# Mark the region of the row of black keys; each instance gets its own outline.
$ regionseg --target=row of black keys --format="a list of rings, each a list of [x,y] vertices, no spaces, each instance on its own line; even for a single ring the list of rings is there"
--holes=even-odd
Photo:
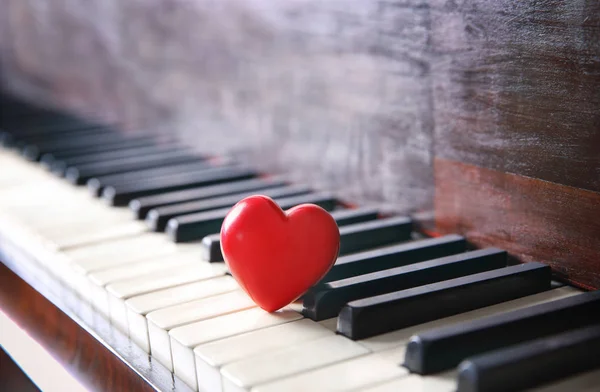
[[[39,160],[57,174],[67,176],[75,185],[87,182],[94,195],[101,194],[115,206],[129,203],[137,219],[146,219],[150,227],[157,231],[166,230],[176,241],[203,240],[202,246],[211,262],[222,260],[217,232],[226,213],[233,204],[247,195],[259,192],[275,198],[284,209],[307,201],[331,210],[341,230],[341,256],[327,276],[304,296],[304,315],[317,321],[338,316],[338,332],[354,339],[361,339],[548,290],[551,286],[550,268],[541,264],[507,266],[506,253],[497,249],[468,251],[464,238],[455,235],[411,241],[411,219],[400,217],[378,219],[377,211],[372,209],[336,210],[336,200],[327,195],[314,194],[307,187],[286,184],[282,179],[259,179],[257,173],[235,166],[231,161],[216,168],[176,145],[158,147],[153,144],[123,147],[125,140],[146,140],[125,137],[105,128],[98,132],[90,132],[91,127],[29,125],[3,134],[1,139],[17,148],[29,159]],[[524,310],[420,334],[412,339],[407,350],[405,366],[413,372],[431,374],[460,365],[459,390],[492,390],[498,385],[507,388],[506,377],[514,383],[513,387],[536,385],[550,377],[561,377],[598,366],[583,348],[592,348],[599,343],[600,299],[597,293],[589,293]],[[160,159],[167,156],[191,157],[187,164]],[[541,362],[545,365],[545,372],[535,372]]]

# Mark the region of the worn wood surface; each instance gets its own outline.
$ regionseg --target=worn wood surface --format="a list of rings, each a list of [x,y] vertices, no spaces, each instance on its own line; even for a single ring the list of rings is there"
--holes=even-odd
[[[584,288],[600,288],[600,197],[599,193],[548,182],[444,159],[435,159],[436,185],[436,230],[441,233],[460,233],[466,235],[476,246],[495,246],[505,249],[513,256],[522,261],[540,261],[551,265],[557,277]]]
[[[234,154],[269,172],[288,172],[290,177],[336,193],[344,199],[416,216],[426,222],[436,215],[440,228],[460,228],[463,221],[469,221],[469,237],[516,248],[524,261],[536,258],[550,263],[563,273],[586,284],[595,279],[559,266],[586,265],[584,271],[590,271],[589,250],[598,248],[593,219],[581,221],[576,233],[590,241],[588,251],[566,241],[559,242],[570,251],[536,239],[572,230],[572,215],[596,213],[583,198],[574,210],[552,210],[553,202],[565,197],[565,189],[592,191],[572,194],[573,199],[600,192],[600,2],[593,0],[494,0],[335,0],[323,2],[314,0],[275,1],[271,0],[111,0],[95,1],[73,0],[2,0],[0,49],[6,86],[39,101],[44,99],[69,109],[122,123],[128,132],[176,133],[202,152]],[[451,184],[434,160],[506,175],[486,177],[491,183],[479,182],[482,191],[499,188],[498,182],[509,178],[551,184],[542,191],[532,185],[518,188],[522,199],[538,200],[541,208],[528,210],[525,220],[505,220],[490,227],[486,222],[506,207],[495,198],[463,217],[461,208],[447,209],[450,201],[464,207],[472,201],[469,195]],[[510,237],[518,245],[502,239],[504,234],[517,231],[525,235]]]

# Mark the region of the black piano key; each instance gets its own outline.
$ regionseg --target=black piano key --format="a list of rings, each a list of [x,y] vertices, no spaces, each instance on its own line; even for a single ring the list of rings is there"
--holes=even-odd
[[[89,154],[77,155],[72,156],[61,159],[57,159],[53,153],[45,153],[40,159],[40,163],[57,175],[64,176],[64,173],[69,166],[76,166],[87,163],[107,161],[120,158],[147,155],[172,151],[188,151],[187,149],[178,144],[170,143],[163,143],[155,145],[128,148]]]
[[[351,301],[362,298],[371,297],[393,292],[412,288],[504,267],[507,263],[507,255],[505,251],[494,248],[489,248],[445,257],[428,261],[380,271],[316,285],[303,296],[303,315],[314,320],[318,321],[337,316],[344,305]]]
[[[415,288],[353,301],[343,307],[338,316],[338,332],[352,339],[362,339],[441,318],[533,294],[550,289],[551,271],[549,266],[539,263],[527,263],[422,286]]]
[[[160,207],[150,210],[146,218],[146,222],[149,228],[154,231],[164,231],[169,220],[178,216],[218,209],[228,207],[232,207],[241,200],[247,197],[258,194],[256,191],[247,191],[230,195],[202,200],[187,202],[168,206]],[[260,194],[273,198],[291,197],[306,194],[311,192],[310,187],[299,185],[285,186],[261,190]]]
[[[210,185],[255,177],[257,173],[251,170],[243,169],[235,167],[223,167],[192,173],[174,174],[170,176],[157,179],[142,180],[136,183],[119,186],[109,186],[104,189],[102,196],[110,205],[117,206],[122,206],[127,205],[133,198],[165,192],[186,189],[203,185]]]
[[[132,140],[135,141],[146,141],[150,143],[156,143],[150,136],[130,136],[126,137],[118,134],[111,134],[109,135],[99,135],[63,140],[56,140],[46,143],[40,143],[28,144],[22,149],[22,154],[26,159],[34,161],[39,159],[44,153],[53,152],[59,154],[62,152],[80,149],[98,148],[100,146],[111,148],[111,147],[120,145],[121,143]]]
[[[361,208],[359,209],[348,209],[333,211],[330,215],[335,219],[338,226],[342,226],[376,219],[378,216],[378,210],[371,208]],[[203,259],[210,262],[219,262],[224,260],[223,257],[220,246],[220,236],[218,233],[204,237],[201,244]]]
[[[600,367],[600,323],[589,326],[520,344],[470,358],[460,364],[458,378],[458,392],[491,392],[516,391],[528,389],[592,370]]]
[[[217,210],[180,216],[169,220],[166,231],[172,240],[176,242],[183,242],[199,240],[208,235],[216,232],[220,232],[221,226],[225,217],[232,208],[225,208]],[[296,197],[284,198],[275,201],[283,209],[287,209],[300,204],[311,203],[319,206],[327,210],[333,210],[336,205],[336,199],[328,194],[319,193]]]
[[[412,337],[407,346],[405,358],[405,366],[415,373],[427,374],[445,370],[458,365],[460,361],[468,357],[540,337],[547,336],[600,321],[600,291],[582,294],[505,313],[473,321],[427,331]]]
[[[400,216],[359,223],[340,228],[340,249],[339,254],[343,255],[390,244],[409,240],[411,235],[413,225],[411,218]]]
[[[128,172],[91,178],[86,184],[87,188],[93,196],[100,196],[105,187],[110,186],[119,187],[128,186],[140,181],[145,182],[152,179],[160,180],[165,177],[169,177],[176,174],[204,172],[208,170],[230,166],[229,164],[219,165],[212,164],[207,161],[199,159],[199,161],[173,165],[157,168],[136,170]],[[71,181],[67,173],[65,176],[68,181]]]
[[[322,282],[337,280],[397,267],[463,252],[467,250],[467,242],[462,236],[456,235],[447,235],[440,237],[413,241],[405,243],[373,250],[366,251],[344,256],[338,258],[334,266],[322,280]]]
[[[33,148],[30,150],[31,156],[26,158],[32,160],[37,160],[47,153],[51,153],[60,159],[75,155],[80,155],[91,154],[100,152],[113,151],[134,147],[138,147],[156,145],[156,141],[149,138],[144,138],[141,137],[137,138],[130,138],[124,139],[119,142],[112,141],[105,143],[100,143],[88,145],[74,146],[65,147],[65,149],[60,149],[49,151]]]
[[[127,157],[101,162],[95,162],[68,167],[65,173],[71,183],[79,185],[86,183],[91,178],[120,173],[166,166],[201,161],[202,157],[194,155],[186,151],[173,151],[169,152],[141,156]]]
[[[150,210],[156,208],[190,201],[206,199],[212,197],[223,196],[244,191],[257,191],[286,185],[285,181],[278,178],[259,178],[234,182],[205,187],[201,187],[178,191],[162,193],[161,194],[134,199],[130,202],[129,207],[132,211],[136,219],[144,219]]]

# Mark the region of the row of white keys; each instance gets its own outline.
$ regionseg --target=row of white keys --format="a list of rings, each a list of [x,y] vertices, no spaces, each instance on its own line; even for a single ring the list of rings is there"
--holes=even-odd
[[[220,269],[215,265],[201,263],[198,257],[198,261],[191,263],[183,268],[179,268],[166,273],[163,271],[154,272],[138,277],[112,283],[106,286],[108,297],[110,315],[110,319],[112,323],[126,333],[128,333],[127,312],[126,301],[130,298],[166,288],[173,287],[185,284],[209,279],[224,275],[226,270],[223,264]]]
[[[184,253],[178,253],[157,256],[141,261],[121,264],[105,269],[90,272],[88,276],[89,282],[89,290],[87,294],[95,308],[107,317],[109,317],[109,311],[108,294],[105,288],[109,284],[161,271],[166,274],[175,269],[185,267],[193,263],[198,263],[198,257],[194,252]]]
[[[305,371],[290,377],[277,376],[279,365],[269,365],[274,380],[279,378],[279,380],[255,386],[256,390],[264,391],[289,390],[306,390],[315,385],[328,385],[335,379],[335,385],[331,385],[331,390],[351,390],[368,387],[376,384],[403,378],[409,374],[400,364],[403,359],[403,351],[409,338],[416,333],[428,329],[487,316],[562,298],[578,293],[579,291],[565,287],[509,302],[420,325],[352,343],[362,346],[372,353],[358,358],[330,365],[317,370]],[[235,366],[213,359],[214,351],[207,353],[201,345],[195,348],[198,375],[210,379],[211,385],[215,385],[215,375],[220,369],[223,386],[251,389],[240,381],[251,378],[244,366]],[[225,339],[215,343],[221,351],[234,350],[240,345],[231,339]],[[308,354],[304,344],[297,344],[294,348],[287,351],[291,358]],[[257,344],[268,344],[269,336],[260,337],[251,332],[247,337],[248,341],[253,341]],[[290,373],[283,365],[285,361],[281,360],[281,370]],[[351,377],[332,377],[333,374],[344,375],[351,375]],[[243,361],[250,363],[256,359],[249,357]],[[272,353],[266,353],[263,360],[266,361]],[[414,377],[405,382],[415,383]],[[386,358],[390,361],[383,367]],[[213,377],[207,377],[212,371]],[[175,349],[173,355],[175,360]]]
[[[146,316],[148,327],[149,342],[152,356],[171,371],[173,371],[169,333],[174,328],[194,322],[200,321],[245,310],[256,307],[255,303],[251,299],[246,293],[240,290],[230,292],[212,297],[200,299],[174,306],[157,310],[149,313]]]
[[[196,372],[194,355],[193,351],[196,346],[248,332],[277,325],[286,323],[303,318],[302,314],[288,308],[269,314],[259,307],[246,310],[223,316],[193,323],[173,329],[169,332],[171,343],[171,350],[175,375],[187,384],[197,390],[198,386]]]
[[[204,280],[156,291],[128,299],[125,303],[127,310],[128,331],[131,338],[141,347],[150,353],[150,346],[148,332],[148,325],[146,315],[153,311],[204,298],[210,297],[240,289],[237,283],[231,276],[224,276]]]

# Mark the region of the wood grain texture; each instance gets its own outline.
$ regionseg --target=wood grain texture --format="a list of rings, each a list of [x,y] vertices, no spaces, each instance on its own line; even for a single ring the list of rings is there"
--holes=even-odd
[[[559,1],[468,1],[434,1],[431,13],[432,27],[432,49],[436,54],[432,68],[435,114],[435,156],[468,163],[504,172],[514,173],[589,190],[600,191],[600,2],[593,0]]]
[[[155,391],[130,368],[105,347],[93,336],[81,328],[69,317],[0,262],[0,308],[51,353],[60,362],[87,388],[92,391]]]
[[[435,161],[436,184],[435,213],[438,233],[461,233],[477,246],[495,246],[505,249],[513,256],[522,262],[537,261],[549,264],[558,277],[583,288],[600,289],[600,193],[579,189],[535,179],[439,158]]]

